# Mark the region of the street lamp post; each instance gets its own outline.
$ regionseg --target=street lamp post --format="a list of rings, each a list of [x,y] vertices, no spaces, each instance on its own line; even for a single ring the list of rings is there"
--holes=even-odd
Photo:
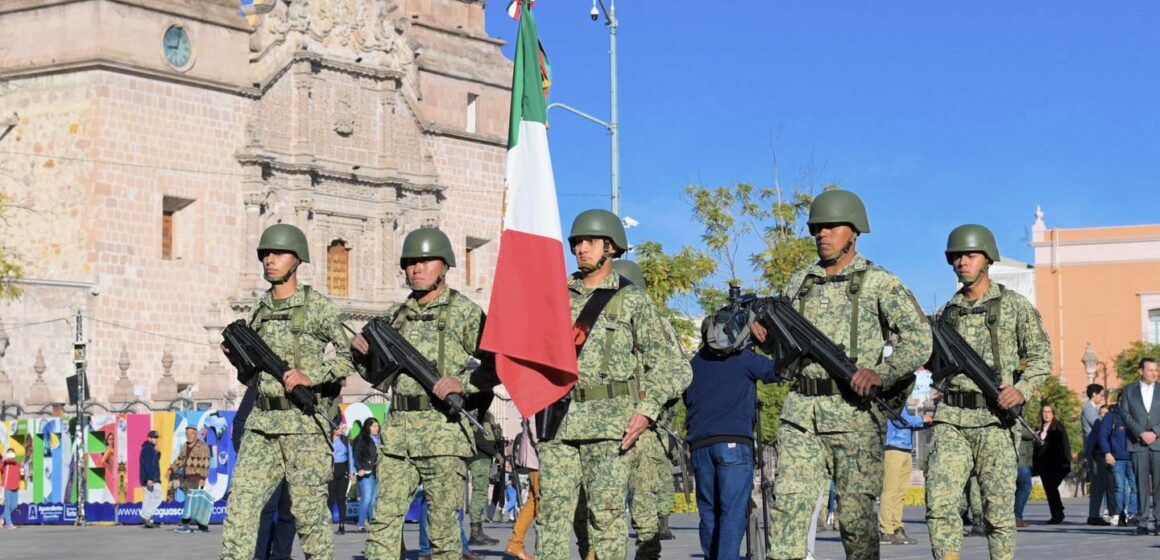
[[[1081,360],[1084,366],[1084,370],[1087,375],[1089,385],[1093,383],[1095,378],[1096,370],[1099,361],[1093,349],[1092,344],[1088,342],[1083,356]]]
[[[590,16],[593,21],[598,21],[602,13],[610,34],[610,95],[611,99],[610,120],[606,122],[582,111],[561,103],[551,103],[548,107],[549,111],[554,108],[559,108],[563,109],[603,127],[609,132],[611,139],[611,211],[619,217],[620,195],[619,112],[618,103],[617,36],[619,24],[615,11],[615,0],[610,0],[607,6],[603,0],[594,0]]]

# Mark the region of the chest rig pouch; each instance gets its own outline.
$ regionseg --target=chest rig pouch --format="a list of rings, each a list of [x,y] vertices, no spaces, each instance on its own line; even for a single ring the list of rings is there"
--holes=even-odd
[[[862,269],[845,274],[823,277],[808,275],[804,278],[797,295],[798,303],[798,312],[805,317],[805,305],[807,297],[815,285],[839,282],[845,282],[847,295],[852,307],[850,322],[849,347],[845,350],[852,361],[857,362],[859,348],[858,343],[858,328],[860,312],[859,298],[866,270]]]
[[[1004,372],[1000,354],[998,329],[1001,315],[1001,309],[1002,297],[1006,289],[1001,285],[997,284],[999,288],[999,296],[990,300],[983,306],[968,308],[961,307],[957,305],[950,305],[944,310],[940,319],[957,330],[959,322],[961,316],[965,315],[986,314],[985,322],[989,335],[994,374],[998,380]]]

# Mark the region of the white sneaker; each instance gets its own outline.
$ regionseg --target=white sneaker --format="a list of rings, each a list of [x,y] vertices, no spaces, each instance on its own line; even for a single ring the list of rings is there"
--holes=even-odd
[[[1119,520],[1119,515],[1114,515],[1110,516],[1105,516],[1104,520],[1108,521],[1111,526],[1118,526]]]

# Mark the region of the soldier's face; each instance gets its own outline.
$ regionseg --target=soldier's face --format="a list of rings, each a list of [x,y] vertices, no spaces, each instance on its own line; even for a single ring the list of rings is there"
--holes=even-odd
[[[819,224],[811,227],[811,232],[814,237],[818,256],[824,260],[836,259],[854,236],[856,232],[847,224]]]
[[[952,253],[951,266],[960,282],[968,283],[973,282],[979,278],[987,264],[987,257],[981,252],[965,252],[961,253]]]
[[[409,259],[406,263],[405,270],[409,286],[414,290],[424,291],[432,289],[438,281],[439,278],[446,272],[447,268],[442,259],[431,257],[433,258]]]
[[[286,251],[276,251],[272,250],[263,252],[262,261],[265,277],[268,282],[274,279],[285,278],[293,267],[297,264],[298,258],[294,253]]]
[[[577,261],[578,267],[583,270],[595,270],[606,252],[607,242],[603,237],[577,237],[572,240],[572,249]]]

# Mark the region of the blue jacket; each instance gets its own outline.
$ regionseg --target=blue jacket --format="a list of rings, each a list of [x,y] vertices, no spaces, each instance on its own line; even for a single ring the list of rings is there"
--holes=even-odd
[[[914,447],[913,440],[913,432],[924,428],[925,424],[922,418],[914,415],[904,408],[901,413],[904,423],[898,424],[894,421],[887,421],[887,438],[885,444],[886,448],[891,448],[912,451]]]
[[[1096,441],[1100,458],[1110,452],[1116,460],[1129,460],[1131,456],[1129,451],[1126,427],[1122,417],[1122,412],[1118,406],[1107,413],[1099,424]]]
[[[691,361],[693,380],[685,392],[687,440],[691,444],[711,438],[753,439],[754,432],[756,381],[768,383],[780,381],[775,360],[757,354],[750,349],[727,356],[722,356],[703,346]]]
[[[139,458],[139,484],[144,485],[151,480],[156,483],[161,483],[161,477],[160,466],[161,454],[153,443],[147,440],[143,445]]]

